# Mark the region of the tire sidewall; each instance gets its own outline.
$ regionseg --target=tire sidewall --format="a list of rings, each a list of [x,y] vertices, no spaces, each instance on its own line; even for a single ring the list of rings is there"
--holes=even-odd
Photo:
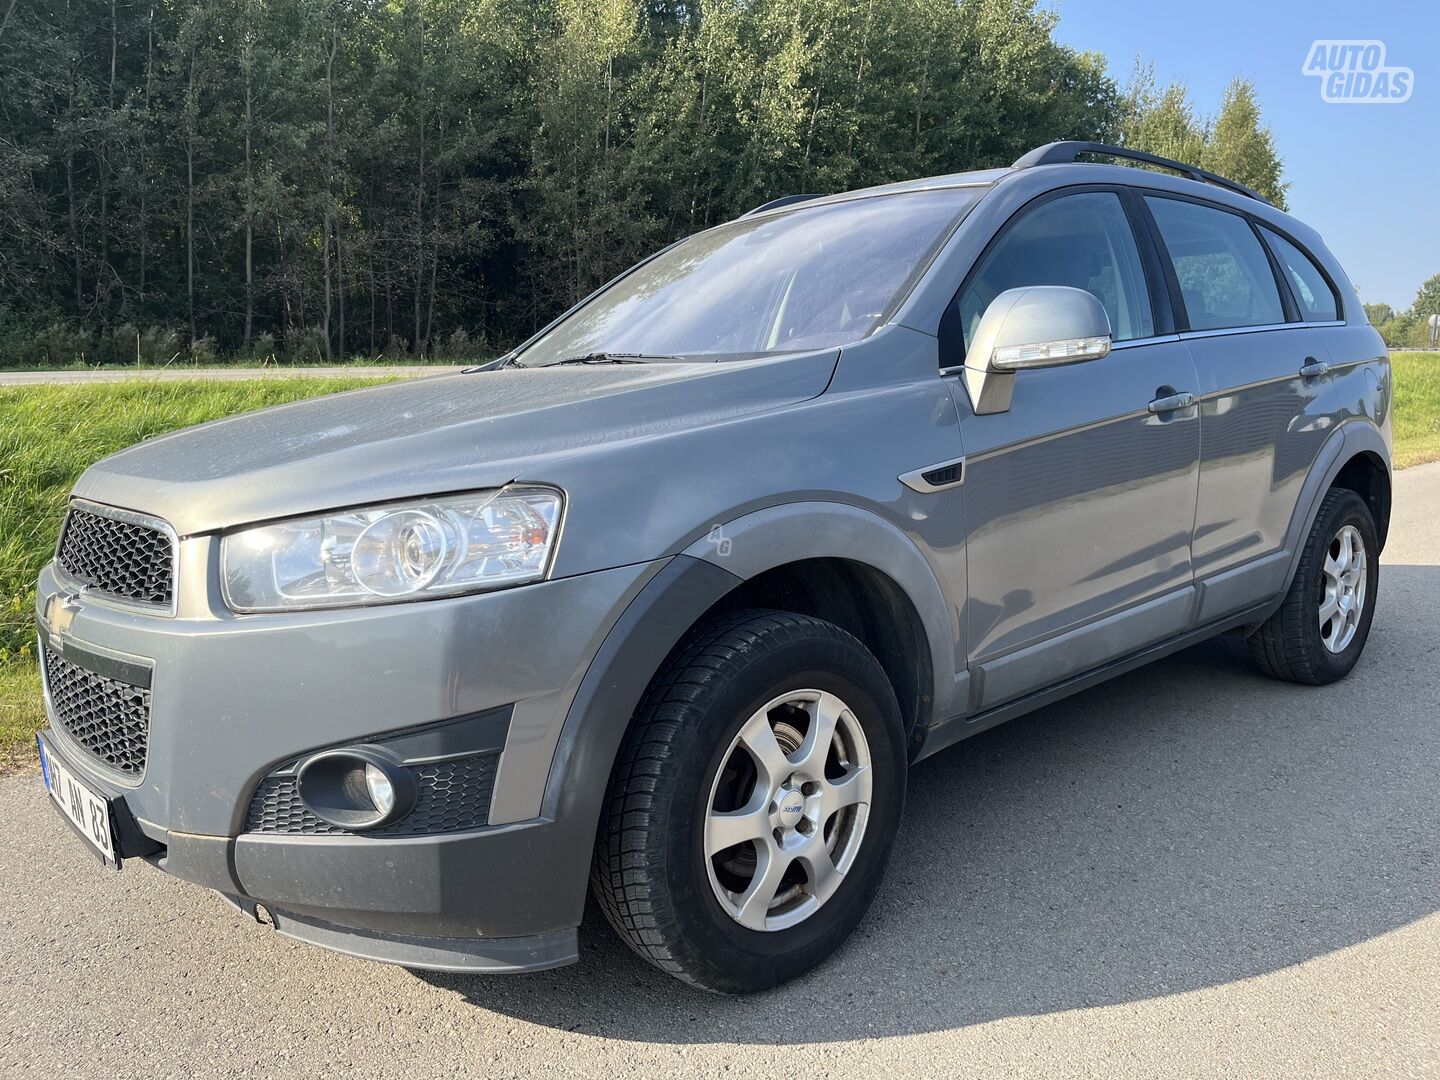
[[[682,760],[675,763],[679,775],[696,778],[693,790],[681,785],[675,789],[672,826],[665,839],[665,880],[696,958],[722,958],[725,970],[762,963],[770,969],[762,983],[776,984],[811,967],[839,944],[861,919],[879,883],[903,809],[907,772],[903,730],[893,693],[876,661],[857,643],[815,637],[785,643],[751,660],[706,703],[699,721],[713,726],[713,732],[689,741]],[[787,930],[762,932],[743,927],[726,912],[714,894],[707,870],[703,833],[714,781],[741,726],[768,702],[785,693],[806,689],[828,691],[843,700],[859,722],[869,746],[873,779],[871,804],[860,851],[837,892],[811,916]]]

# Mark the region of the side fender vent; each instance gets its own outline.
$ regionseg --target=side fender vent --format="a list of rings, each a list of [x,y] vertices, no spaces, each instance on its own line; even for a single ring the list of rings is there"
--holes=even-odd
[[[925,494],[933,493],[961,485],[964,479],[964,458],[935,464],[929,467],[904,474],[899,477],[900,481],[912,490]]]

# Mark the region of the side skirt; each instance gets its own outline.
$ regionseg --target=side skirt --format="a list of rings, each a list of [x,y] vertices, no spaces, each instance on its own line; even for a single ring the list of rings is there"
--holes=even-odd
[[[1028,713],[1208,639],[1239,627],[1259,625],[1275,610],[1276,600],[1270,600],[1123,657],[1044,689],[971,716],[959,716],[943,720],[925,730],[923,740],[912,757],[912,764],[1008,720]]]

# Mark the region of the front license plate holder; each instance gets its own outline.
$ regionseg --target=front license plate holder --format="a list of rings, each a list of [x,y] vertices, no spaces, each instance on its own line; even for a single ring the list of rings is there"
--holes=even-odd
[[[123,862],[116,841],[118,832],[113,802],[95,790],[58,756],[42,736],[36,735],[44,787],[63,818],[85,841],[105,866],[119,871]]]

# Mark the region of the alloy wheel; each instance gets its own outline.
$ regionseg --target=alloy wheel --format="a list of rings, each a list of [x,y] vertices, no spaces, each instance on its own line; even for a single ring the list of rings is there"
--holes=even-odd
[[[1340,653],[1352,642],[1359,627],[1364,608],[1368,572],[1367,555],[1361,534],[1355,526],[1347,524],[1341,528],[1329,545],[1322,570],[1322,588],[1318,614],[1321,637],[1326,649],[1333,653]]]
[[[801,689],[774,698],[746,721],[730,744],[712,784],[704,827],[704,851],[710,884],[722,908],[739,924],[755,931],[781,931],[803,922],[833,896],[857,858],[866,831],[873,779],[870,750],[858,718],[838,696],[821,690]]]

